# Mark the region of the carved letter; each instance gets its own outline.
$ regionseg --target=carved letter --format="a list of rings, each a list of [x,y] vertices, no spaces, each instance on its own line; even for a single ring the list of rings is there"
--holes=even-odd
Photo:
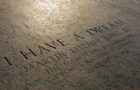
[[[52,41],[53,45],[51,45],[47,43],[44,44],[52,48],[56,49],[56,46],[54,42],[53,43]]]
[[[25,57],[23,58],[28,59],[27,55],[31,54],[35,56],[37,56],[31,49],[27,49],[31,52],[27,53],[25,53],[21,51],[19,52]]]
[[[76,34],[74,34],[75,37],[78,42],[81,37],[81,39],[85,39],[85,38]]]
[[[12,65],[10,61],[9,61],[7,57],[4,57],[4,59],[9,63],[7,64]]]
[[[65,46],[64,41],[63,41],[59,39],[56,40],[63,46]]]
[[[45,48],[41,46],[38,46],[41,53],[42,54],[43,54],[43,50],[50,51],[50,50]]]

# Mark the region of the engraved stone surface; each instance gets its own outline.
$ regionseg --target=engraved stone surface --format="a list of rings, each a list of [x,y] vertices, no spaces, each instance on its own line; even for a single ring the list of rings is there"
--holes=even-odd
[[[140,90],[140,0],[0,0],[0,90]]]

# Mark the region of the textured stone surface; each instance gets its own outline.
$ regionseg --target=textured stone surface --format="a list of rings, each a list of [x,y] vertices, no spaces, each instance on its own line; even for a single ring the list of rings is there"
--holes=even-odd
[[[0,0],[0,90],[140,90],[140,20],[140,0]]]

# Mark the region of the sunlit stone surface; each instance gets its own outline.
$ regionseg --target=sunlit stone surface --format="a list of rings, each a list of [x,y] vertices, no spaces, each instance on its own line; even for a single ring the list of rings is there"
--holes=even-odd
[[[140,0],[0,0],[0,90],[140,90]]]

